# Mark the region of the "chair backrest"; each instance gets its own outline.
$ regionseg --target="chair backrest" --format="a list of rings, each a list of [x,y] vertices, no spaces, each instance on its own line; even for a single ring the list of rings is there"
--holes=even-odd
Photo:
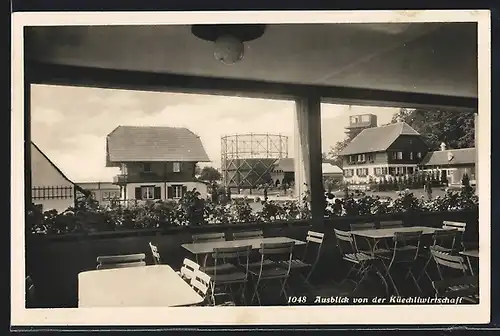
[[[461,271],[465,275],[468,269],[462,257],[457,255],[453,255],[439,251],[435,249],[431,245],[430,249],[433,257],[435,261],[439,268],[443,266],[449,268]],[[440,274],[442,279],[444,277]]]
[[[479,290],[479,281],[478,276],[463,276],[465,277],[453,278],[443,280],[433,281],[432,284],[434,288],[436,297],[465,297],[470,296],[477,295]],[[449,289],[453,286],[453,290]]]
[[[211,285],[211,277],[207,274],[198,269],[194,272],[192,277],[191,280],[191,285],[194,290],[201,296],[204,298],[206,297]]]
[[[291,267],[291,262],[293,258],[293,252],[295,245],[295,241],[290,242],[272,243],[262,243],[260,247],[259,252],[261,255],[260,272],[258,273],[262,274],[264,263],[265,260],[270,259],[270,260],[279,259],[283,260],[284,259],[288,261],[287,273],[280,275],[287,278],[290,273]]]
[[[337,241],[337,247],[339,248],[341,255],[345,256],[344,255],[357,252],[356,248],[355,247],[355,241],[351,233],[346,231],[343,231],[338,229],[334,229],[335,236]]]
[[[375,229],[376,227],[375,223],[357,223],[353,224],[350,224],[350,230],[353,231],[364,230]]]
[[[398,220],[399,221],[381,221],[380,224],[380,228],[384,229],[387,228],[399,228],[404,226],[402,221]]]
[[[461,232],[465,232],[466,228],[466,223],[461,222],[447,221],[443,221],[443,225],[442,228],[445,229],[455,229]]]
[[[315,245],[316,246],[315,263],[317,262],[319,258],[321,253],[321,249],[323,245],[324,239],[324,233],[322,233],[314,231],[308,231],[307,234],[306,239],[306,243],[302,260],[305,261],[308,259],[308,252],[311,251],[311,245]]]
[[[456,240],[457,240],[457,233],[460,233],[455,230],[450,230],[438,229],[440,230],[436,230],[433,234],[433,241],[432,245],[435,246],[440,246],[444,248],[450,249],[450,250],[454,248]]]
[[[233,240],[240,240],[256,238],[262,238],[263,236],[263,231],[261,230],[257,230],[253,231],[235,232],[233,234]]]
[[[187,258],[185,258],[183,262],[183,265],[180,270],[181,277],[182,277],[188,280],[191,280],[196,272],[200,269],[200,265],[193,261]]]
[[[146,266],[146,264],[143,260],[142,262],[118,263],[100,264],[97,265],[97,270],[111,269],[122,268],[139,267]]]
[[[394,243],[393,256],[393,261],[404,262],[410,262],[416,260],[419,254],[420,247],[422,235],[423,231],[410,231],[408,232],[395,232],[393,238]]]
[[[149,242],[149,245],[152,252],[154,264],[161,264],[161,258],[159,253],[158,250],[157,246],[152,244],[153,243]]]
[[[246,270],[245,274],[248,275],[249,261],[252,249],[252,245],[244,245],[246,246],[232,247],[228,247],[214,248],[212,256],[214,260],[214,278],[219,270],[218,265],[231,261],[235,261],[242,267]]]
[[[193,243],[204,242],[225,241],[225,233],[208,233],[204,234],[196,234],[192,235]]]
[[[140,253],[138,254],[123,255],[107,256],[101,256],[97,257],[97,269],[121,268],[126,267],[131,267],[144,266],[146,265],[145,260],[145,253]]]

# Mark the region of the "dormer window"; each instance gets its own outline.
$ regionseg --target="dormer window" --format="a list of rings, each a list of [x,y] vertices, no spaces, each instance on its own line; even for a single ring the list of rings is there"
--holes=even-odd
[[[174,162],[173,165],[173,172],[178,173],[181,171],[181,166],[180,162]]]

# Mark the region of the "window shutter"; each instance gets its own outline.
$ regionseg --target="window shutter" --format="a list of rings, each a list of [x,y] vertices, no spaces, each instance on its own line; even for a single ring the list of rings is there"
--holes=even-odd
[[[167,197],[168,199],[172,199],[173,197],[173,188],[172,186],[168,186],[167,189]]]
[[[187,190],[187,187],[186,186],[182,186],[182,192],[181,197],[182,197],[186,194]]]
[[[154,199],[156,200],[161,199],[161,187],[155,187],[154,190]]]
[[[141,187],[136,187],[135,190],[135,199],[140,200],[142,199],[142,192]]]

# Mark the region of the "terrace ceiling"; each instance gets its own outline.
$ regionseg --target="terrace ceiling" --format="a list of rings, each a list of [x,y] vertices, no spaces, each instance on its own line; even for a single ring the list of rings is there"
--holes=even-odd
[[[269,25],[262,38],[246,43],[245,56],[242,61],[229,66],[216,61],[213,56],[214,47],[212,43],[201,40],[192,35],[189,26],[97,26],[35,27],[28,36],[28,47],[26,55],[30,61],[47,64],[171,74],[306,85],[314,85],[451,96],[466,98],[478,98],[477,43],[476,23],[394,23],[390,24],[283,24]]]

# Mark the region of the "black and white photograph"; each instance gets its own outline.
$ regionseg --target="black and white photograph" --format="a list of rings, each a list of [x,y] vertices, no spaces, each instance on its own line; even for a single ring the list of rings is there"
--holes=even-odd
[[[486,323],[490,317],[490,198],[490,45],[488,11],[441,11],[403,12],[310,12],[166,13],[19,13],[13,15],[13,37],[12,228],[12,323],[22,325],[110,325],[393,324]]]

